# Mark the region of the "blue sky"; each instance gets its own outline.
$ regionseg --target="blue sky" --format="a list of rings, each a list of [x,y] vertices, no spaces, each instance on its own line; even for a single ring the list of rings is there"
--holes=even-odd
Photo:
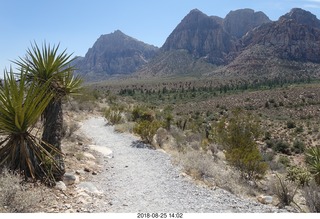
[[[160,47],[172,31],[189,11],[196,8],[208,15],[216,15],[224,18],[229,11],[238,9],[247,8],[251,8],[257,11],[262,11],[267,14],[271,20],[276,20],[282,15],[288,12],[295,7],[302,8],[311,12],[320,18],[320,0],[218,0],[101,0],[0,0],[0,28],[1,32],[0,51],[0,71],[10,66],[10,60],[18,59],[19,56],[24,56],[26,49],[30,47],[30,43],[35,41],[39,44],[45,41],[51,44],[60,44],[60,49],[67,49],[67,52],[76,55],[84,56],[88,49],[90,48],[100,35],[110,33],[118,29],[126,34],[144,42]]]

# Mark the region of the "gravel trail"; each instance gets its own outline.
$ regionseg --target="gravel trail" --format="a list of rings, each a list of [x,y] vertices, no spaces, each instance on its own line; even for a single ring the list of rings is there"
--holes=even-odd
[[[241,199],[224,190],[218,188],[214,190],[194,183],[188,177],[184,177],[178,167],[173,165],[170,160],[170,155],[160,151],[143,148],[132,147],[133,142],[138,141],[137,137],[130,134],[118,133],[114,132],[113,126],[106,126],[106,120],[101,117],[93,117],[83,122],[81,130],[86,136],[92,139],[95,145],[103,146],[107,147],[113,151],[113,157],[106,160],[104,164],[104,172],[98,175],[93,182],[104,193],[106,201],[98,206],[96,212],[116,212],[125,213],[148,212],[169,212],[196,213],[255,212],[280,212],[280,210],[272,206],[263,205],[259,203],[248,200]]]

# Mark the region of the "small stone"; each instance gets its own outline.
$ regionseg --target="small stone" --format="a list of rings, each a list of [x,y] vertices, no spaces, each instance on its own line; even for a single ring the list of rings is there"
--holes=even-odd
[[[97,172],[93,171],[92,174],[93,175],[97,175]]]
[[[257,197],[257,199],[260,203],[265,204],[271,204],[273,200],[273,197],[271,196],[267,196],[261,195]]]
[[[64,182],[60,181],[56,182],[55,188],[62,191],[65,191],[67,188]]]
[[[86,158],[94,160],[96,159],[91,153],[85,152],[83,154]]]
[[[84,170],[86,172],[90,172],[91,170],[89,168],[85,167]]]
[[[77,180],[76,176],[71,173],[65,173],[63,177],[63,182],[67,185],[73,185],[76,181]]]

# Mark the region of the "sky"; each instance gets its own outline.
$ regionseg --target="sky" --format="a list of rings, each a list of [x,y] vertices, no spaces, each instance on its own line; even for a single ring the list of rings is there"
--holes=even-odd
[[[250,8],[256,11],[262,11],[272,20],[276,20],[282,15],[297,7],[305,9],[316,15],[319,20],[320,16],[320,0],[207,0],[0,0],[0,29],[1,33],[0,42],[0,76],[5,68],[10,68],[12,61],[25,56],[27,49],[31,47],[31,43],[36,42],[39,46],[44,42],[54,45],[60,44],[61,51],[66,49],[68,54],[72,54],[75,56],[84,56],[88,50],[101,35],[111,33],[116,30],[120,30],[127,35],[146,43],[161,47],[169,35],[180,22],[191,10],[196,8],[208,15],[215,15],[223,18],[232,10]]]

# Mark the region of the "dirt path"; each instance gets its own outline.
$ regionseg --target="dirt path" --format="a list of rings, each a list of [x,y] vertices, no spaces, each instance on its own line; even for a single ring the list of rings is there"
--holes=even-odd
[[[124,213],[147,212],[173,212],[194,213],[207,212],[205,213],[228,212],[280,212],[280,210],[274,207],[260,204],[256,202],[240,199],[226,191],[221,189],[217,189],[213,190],[206,187],[197,185],[188,178],[183,176],[179,168],[171,164],[169,155],[161,151],[144,148],[140,148],[132,147],[132,143],[138,139],[134,136],[129,134],[123,134],[115,133],[113,126],[106,126],[106,121],[101,117],[93,117],[83,122],[81,130],[87,137],[91,138],[95,145],[107,147],[113,151],[113,157],[106,160],[104,164],[104,172],[95,177],[93,182],[105,195],[105,200],[98,205],[95,211],[100,212],[119,212]]]

